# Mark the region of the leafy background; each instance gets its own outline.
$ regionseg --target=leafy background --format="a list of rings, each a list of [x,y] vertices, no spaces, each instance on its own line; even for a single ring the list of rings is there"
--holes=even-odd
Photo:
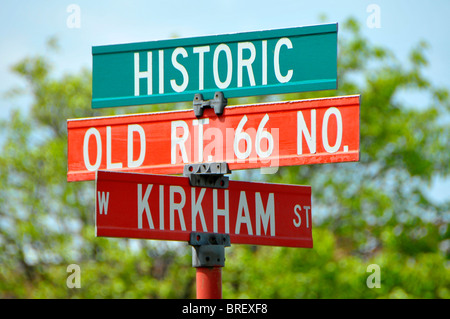
[[[311,185],[313,190],[313,227],[314,249],[305,249],[236,245],[226,249],[227,264],[223,270],[223,296],[229,298],[450,298],[450,213],[450,196],[439,202],[431,200],[426,189],[435,178],[448,178],[450,158],[449,88],[436,87],[423,75],[429,65],[427,58],[428,43],[420,42],[410,51],[409,60],[400,60],[387,48],[374,45],[361,34],[359,22],[351,18],[340,26],[338,72],[339,90],[287,95],[277,98],[296,99],[353,94],[361,94],[361,157],[360,162],[280,168],[277,174],[261,176],[255,171],[244,172],[236,177],[248,180],[264,178],[268,181]],[[32,55],[17,62],[11,70],[27,81],[27,89],[11,88],[6,97],[12,99],[31,93],[30,112],[26,114],[18,108],[0,126],[0,298],[195,298],[195,271],[191,266],[191,248],[186,244],[126,239],[96,238],[94,234],[94,182],[67,183],[67,138],[66,119],[147,111],[149,106],[100,110],[91,110],[91,71],[85,69],[55,78],[51,57],[58,54],[58,41],[53,38],[48,41],[49,52],[46,56]],[[398,95],[412,90],[427,94],[427,105],[405,105]],[[69,289],[66,285],[68,264],[78,264],[81,269],[81,288]],[[380,265],[382,287],[369,289],[365,283],[370,274],[366,268],[372,264]],[[230,101],[235,104],[267,101],[269,96]],[[150,111],[172,108],[188,108],[187,104],[150,106]]]

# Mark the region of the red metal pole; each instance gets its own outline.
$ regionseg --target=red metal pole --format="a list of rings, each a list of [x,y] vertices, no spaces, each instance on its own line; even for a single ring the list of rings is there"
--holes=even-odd
[[[197,299],[222,299],[222,267],[197,267],[196,270],[196,295]]]
[[[225,247],[231,246],[229,234],[205,233],[191,232],[189,242],[192,247],[192,265],[196,270],[196,295],[197,299],[222,299],[222,268],[225,264]]]

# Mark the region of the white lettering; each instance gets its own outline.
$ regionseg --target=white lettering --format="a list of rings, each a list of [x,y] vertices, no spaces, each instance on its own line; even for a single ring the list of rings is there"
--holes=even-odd
[[[140,61],[139,52],[135,52],[134,55],[134,95],[139,97],[140,93],[140,79],[143,78],[147,78],[147,95],[151,95],[152,93],[152,52],[147,52],[147,71],[140,71]]]
[[[316,154],[316,110],[312,108],[311,113],[311,132],[309,131],[303,116],[302,110],[297,112],[297,154],[299,155],[303,154],[303,149],[302,145],[303,143],[302,134],[304,136],[311,154]]]
[[[229,197],[228,190],[224,190],[224,209],[218,209],[218,200],[217,189],[213,189],[213,232],[218,232],[218,216],[224,216],[225,220],[225,233],[229,233]]]
[[[301,206],[297,204],[294,208],[294,212],[298,219],[298,221],[297,222],[294,218],[293,220],[294,226],[298,228],[299,227],[300,227],[302,223],[302,219],[301,218],[300,213],[302,210]],[[306,228],[309,228],[309,210],[312,208],[309,206],[303,206],[303,207],[305,210]]]
[[[148,201],[149,196],[153,186],[152,184],[148,185],[145,192],[144,196],[142,198],[142,184],[138,184],[137,186],[138,195],[137,193],[138,199],[137,197],[138,203],[138,228],[141,229],[143,228],[142,221],[142,215],[145,209],[147,219],[150,229],[154,229],[153,221],[152,218]]]
[[[85,166],[87,170],[92,171],[96,171],[100,167],[102,156],[102,146],[101,137],[99,131],[95,128],[92,127],[87,130],[84,137],[83,148],[83,157]],[[89,157],[89,139],[91,135],[94,135],[97,145],[97,153],[96,160],[94,165],[91,165]]]
[[[371,289],[374,288],[381,288],[381,275],[380,266],[377,264],[371,264],[367,267],[366,272],[373,272],[372,274],[367,277],[366,283],[367,287]]]
[[[67,17],[66,21],[66,24],[68,28],[81,28],[81,9],[79,5],[75,4],[71,4],[67,6],[66,11],[68,13],[72,13]]]
[[[164,50],[160,50],[158,51],[159,53],[159,94],[163,94],[164,92]]]
[[[303,207],[306,211],[305,215],[306,217],[306,228],[309,228],[309,210],[312,208],[309,206],[303,206]]]
[[[249,214],[249,210],[246,197],[245,191],[241,191],[240,194],[238,210],[237,215],[238,213],[235,230],[235,234],[240,234],[240,227],[243,222],[247,225],[247,231],[249,235],[253,235],[252,227],[250,218]],[[242,213],[244,213],[244,217]]]
[[[262,43],[262,85],[267,85],[267,40],[263,40]]]
[[[270,236],[275,236],[275,220],[274,197],[274,193],[269,193],[266,207],[265,212],[263,205],[260,192],[255,192],[255,207],[256,213],[255,211],[256,227],[256,235],[261,235],[261,220],[264,228],[264,233],[267,234],[267,230],[269,222],[271,219],[270,226]]]
[[[189,136],[189,129],[187,123],[184,121],[180,120],[178,121],[172,121],[171,124],[171,164],[176,164],[177,154],[177,146],[178,144],[181,152],[183,163],[187,163],[188,160],[185,143]],[[183,130],[181,137],[177,137],[177,128],[182,128]]]
[[[183,306],[182,313],[185,314],[209,314],[210,317],[214,316],[215,311],[217,306],[199,306],[193,305],[190,303],[189,302],[189,306]]]
[[[66,281],[66,283],[67,287],[71,289],[74,288],[81,288],[81,269],[79,265],[75,264],[71,264],[67,267],[66,271],[72,275],[69,275]]]
[[[294,212],[298,219],[298,221],[297,222],[294,218],[293,220],[293,223],[296,228],[300,227],[301,225],[301,215],[300,217],[301,206],[297,204],[294,208]]]
[[[252,142],[251,138],[249,134],[243,131],[243,127],[248,120],[247,116],[245,114],[237,126],[234,141],[234,145],[233,143],[234,152],[237,158],[242,159],[246,159],[250,155],[252,148]],[[245,152],[241,152],[239,149],[239,144],[241,140],[245,140],[246,142],[246,148]]]
[[[248,73],[250,84],[251,86],[255,86],[255,80],[252,67],[252,63],[254,62],[256,55],[256,50],[254,45],[250,42],[240,42],[238,44],[238,48],[237,71],[237,86],[242,88],[243,81],[243,77],[242,73],[244,67],[246,67]],[[243,50],[245,49],[250,51],[250,56],[247,60],[243,58]]]
[[[103,212],[104,210],[105,215],[107,215],[109,200],[109,192],[103,192],[97,191],[98,195],[99,211],[100,216]]]
[[[207,233],[207,229],[204,215],[203,210],[201,204],[202,201],[206,191],[206,188],[201,188],[200,193],[196,201],[195,197],[196,199],[195,189],[197,188],[192,187],[191,190],[191,198],[192,210],[191,208],[192,214],[192,231],[196,231],[196,223],[197,215],[199,215],[203,231]]]
[[[269,115],[265,114],[258,127],[258,129],[256,135],[255,147],[257,153],[260,158],[266,158],[273,154],[272,153],[274,148],[274,142],[272,134],[271,134],[266,130],[264,130],[264,127],[269,120]],[[267,151],[262,151],[261,143],[263,139],[267,139]]]
[[[216,87],[220,89],[228,89],[236,73],[235,85],[239,88],[243,87],[247,83],[251,86],[256,86],[256,82],[253,64],[257,59],[261,58],[261,64],[257,66],[261,68],[261,75],[257,74],[258,80],[264,87],[268,82],[268,59],[273,57],[273,73],[278,83],[286,83],[291,81],[294,72],[293,68],[286,67],[290,60],[289,50],[293,49],[293,43],[287,36],[277,40],[274,46],[268,44],[268,40],[253,41],[236,42],[233,46],[223,43],[217,45],[213,50],[212,63],[213,78]],[[189,54],[185,47],[174,48],[170,57],[173,68],[182,74],[170,72],[177,75],[172,77],[169,82],[174,92],[180,93],[185,92],[189,85],[190,76],[198,77],[198,91],[205,90],[205,85],[209,85],[211,55],[207,55],[212,50],[210,45],[192,47],[193,54],[198,56],[198,70],[194,70],[187,67]],[[156,59],[158,66],[153,65],[153,51],[134,52],[134,96],[140,96],[144,78],[147,86],[147,95],[153,95],[153,66],[158,73],[158,94],[165,94],[165,50],[160,49]],[[145,59],[146,54],[146,63],[139,59]],[[233,63],[237,64],[233,70]],[[248,83],[245,77],[248,76]],[[206,89],[213,89],[211,86]],[[191,75],[192,71],[196,74]]]
[[[160,185],[159,188],[159,228],[160,230],[164,230],[164,185]]]
[[[217,87],[221,89],[225,89],[230,85],[232,78],[232,56],[230,48],[225,44],[222,44],[218,45],[214,52],[213,61],[213,70],[214,80]],[[227,74],[226,79],[223,83],[220,79],[219,74],[219,64],[218,66],[219,55],[221,51],[225,52],[227,63]]]
[[[187,230],[186,229],[183,212],[183,208],[184,208],[186,200],[186,196],[184,190],[181,186],[170,186],[169,193],[170,191],[170,204],[169,202],[170,210],[170,230],[174,230],[175,228],[175,222],[174,218],[175,210],[177,210],[180,224],[183,231]],[[175,203],[175,193],[176,193],[180,194],[181,198],[180,202],[179,203]]]
[[[194,47],[193,50],[194,53],[198,53],[199,55],[199,90],[203,90],[204,88],[204,53],[210,51],[210,46],[204,46],[200,47]]]
[[[127,164],[129,168],[135,168],[141,166],[144,161],[145,157],[146,149],[146,138],[145,133],[143,127],[137,124],[128,125],[128,139],[127,156],[127,160],[128,158]],[[137,132],[139,134],[140,142],[140,152],[139,156],[137,160],[133,160],[134,148],[133,150],[134,140],[134,132]]]
[[[182,47],[177,47],[174,51],[172,55],[172,64],[176,69],[180,71],[183,77],[183,81],[181,85],[178,85],[175,80],[176,79],[171,79],[170,82],[172,87],[174,91],[179,93],[184,91],[187,87],[189,80],[189,76],[185,67],[177,61],[177,56],[181,54],[184,59],[188,56],[187,50]]]
[[[371,4],[367,6],[366,11],[368,13],[372,13],[367,17],[366,21],[366,25],[370,28],[381,28],[381,9],[379,5],[375,4]]]
[[[285,76],[281,75],[280,66],[280,54],[281,46],[285,45],[288,49],[292,49],[293,47],[292,43],[289,38],[284,37],[286,38],[283,38],[279,39],[275,47],[274,54],[274,69],[277,80],[281,83],[285,83],[290,81],[293,75],[293,71],[292,69],[288,70],[287,74]]]
[[[342,139],[342,117],[340,111],[336,107],[332,107],[328,109],[327,110],[324,115],[322,127],[322,139],[323,145],[325,149],[328,153],[334,153],[338,151],[341,145]],[[328,137],[328,121],[331,114],[335,116],[337,124],[336,127],[337,130],[336,139],[335,145],[331,147],[329,144]]]
[[[193,125],[196,126],[198,125],[198,157],[197,161],[199,162],[203,162],[203,140],[204,136],[203,131],[204,133],[203,125],[205,124],[209,124],[209,118],[205,118],[203,119],[193,120]]]
[[[225,154],[223,154],[223,147],[224,139],[223,134],[221,129],[217,128],[212,128],[210,127],[205,130],[204,136],[204,140],[211,141],[204,148],[203,153],[206,157],[208,162],[214,161],[219,162],[223,162]],[[231,152],[231,156],[233,155]]]
[[[118,169],[122,168],[122,163],[120,162],[116,163],[112,163],[112,147],[111,126],[107,126],[106,129],[106,133],[107,143],[106,147],[107,157],[107,169]]]

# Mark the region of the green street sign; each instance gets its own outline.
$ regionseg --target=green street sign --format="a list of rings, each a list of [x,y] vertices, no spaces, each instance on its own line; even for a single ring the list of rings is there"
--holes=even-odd
[[[201,93],[205,100],[214,98],[214,93],[220,91],[228,98],[333,89],[337,89],[337,23],[320,25],[240,33],[125,44],[98,46],[92,47],[93,61],[93,86],[92,108],[99,108],[188,101],[193,101],[195,93]]]

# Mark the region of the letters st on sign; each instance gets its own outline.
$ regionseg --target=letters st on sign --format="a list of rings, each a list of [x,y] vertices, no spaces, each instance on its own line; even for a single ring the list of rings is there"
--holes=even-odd
[[[96,236],[188,241],[191,231],[201,232],[228,233],[232,243],[300,247],[311,248],[313,244],[311,226],[311,186],[306,186],[230,181],[228,189],[219,189],[191,187],[187,178],[174,176],[98,171],[96,181]]]
[[[359,161],[359,118],[360,96],[351,96],[273,103],[226,107],[223,116],[217,118],[211,109],[206,109],[204,118],[197,119],[192,110],[140,114],[68,120],[68,181],[95,180],[95,170],[107,170],[129,172],[164,174],[181,174],[186,164],[206,162],[227,162],[231,170],[270,167],[354,161]]]
[[[226,98],[333,89],[337,89],[337,23],[311,26],[210,36],[93,47],[93,90],[92,107],[96,108],[187,101],[193,101],[195,93],[201,93],[205,99],[212,99],[214,92],[223,91]]]

